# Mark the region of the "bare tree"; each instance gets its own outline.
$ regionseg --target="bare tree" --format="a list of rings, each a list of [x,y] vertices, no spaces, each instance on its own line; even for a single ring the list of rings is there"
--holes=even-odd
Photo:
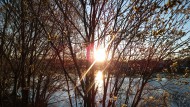
[[[49,100],[52,95],[52,93],[58,90],[63,89],[62,84],[58,84],[56,83],[65,78],[61,78],[59,69],[55,71],[52,70],[52,67],[56,68],[55,66],[51,66],[51,64],[56,64],[56,57],[55,53],[51,50],[48,37],[44,36],[47,33],[43,30],[44,26],[49,30],[54,29],[54,27],[50,27],[50,25],[44,25],[43,21],[47,21],[46,11],[47,7],[46,2],[40,1],[30,1],[26,0],[18,1],[10,1],[2,0],[1,3],[1,18],[2,16],[1,25],[1,75],[1,106],[20,106],[25,107],[31,105],[36,107],[41,106],[47,106]]]
[[[127,1],[123,0],[81,0],[77,1],[69,0],[38,0],[31,1],[29,0],[9,1],[3,0],[0,5],[1,9],[1,41],[1,90],[0,99],[2,102],[7,90],[12,88],[13,106],[19,105],[17,95],[21,91],[22,106],[31,105],[35,107],[46,106],[51,103],[50,100],[57,90],[63,89],[67,93],[69,106],[79,106],[82,99],[82,106],[87,107],[94,107],[100,105],[104,107],[116,106],[128,106],[135,107],[147,102],[153,102],[153,97],[149,97],[147,93],[151,92],[152,86],[148,87],[150,81],[156,73],[161,71],[166,67],[159,67],[162,62],[173,57],[176,58],[174,54],[179,52],[182,48],[189,44],[189,29],[186,27],[189,22],[189,15],[179,10],[188,10],[189,1],[171,0],[166,1],[164,0],[131,0]],[[104,48],[106,52],[106,60],[103,62],[99,62],[94,58],[94,54],[98,48]],[[103,81],[102,90],[99,90],[95,80],[95,75],[99,69],[103,74]],[[158,104],[166,104],[166,102],[162,102]],[[157,75],[158,79],[161,76]]]
[[[77,1],[66,1],[54,0],[55,4],[57,5],[61,15],[65,18],[64,22],[56,20],[66,26],[64,30],[65,34],[62,34],[67,37],[67,42],[69,46],[71,57],[76,68],[77,75],[80,79],[84,101],[84,106],[95,106],[96,100],[97,90],[94,84],[94,76],[96,67],[90,65],[94,65],[93,58],[94,48],[102,46],[106,48],[108,54],[111,58],[105,62],[104,74],[108,74],[104,81],[103,95],[101,102],[103,106],[108,106],[115,105],[115,101],[107,101],[112,97],[116,98],[121,88],[125,83],[124,80],[130,77],[131,82],[128,86],[125,103],[130,106],[137,106],[142,96],[143,90],[148,81],[152,76],[153,73],[157,70],[157,66],[159,66],[159,62],[165,59],[170,55],[178,50],[182,46],[190,40],[186,35],[189,31],[185,29],[185,25],[189,20],[187,14],[179,14],[177,11],[186,7],[190,3],[187,1],[170,1],[166,2],[161,0],[151,1],[144,0],[140,1],[122,1],[124,0],[117,1],[113,0],[109,1],[104,0],[102,1],[89,1],[85,0]],[[79,66],[77,59],[81,57],[79,52],[73,51],[78,48],[84,51],[86,47],[86,52],[82,55],[87,57],[86,74]],[[132,84],[134,81],[133,76],[137,73],[141,79],[137,81],[136,86],[135,94],[131,104],[130,105],[128,100],[130,90],[133,89]],[[111,72],[115,72],[116,79],[113,81],[114,83],[113,87],[109,87]],[[126,76],[121,76],[118,72],[122,70],[127,72]],[[122,66],[121,62],[125,62],[128,64]],[[108,87],[112,88],[110,94],[108,91]],[[181,40],[185,35],[187,39]],[[110,71],[110,65],[113,67],[112,71]],[[82,48],[81,45],[87,46]],[[111,95],[108,97],[108,93]]]

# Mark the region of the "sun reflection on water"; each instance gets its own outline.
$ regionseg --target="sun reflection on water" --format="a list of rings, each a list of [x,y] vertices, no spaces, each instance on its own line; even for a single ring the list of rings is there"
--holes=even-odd
[[[102,71],[98,71],[95,76],[95,83],[96,87],[102,87],[103,85],[103,75]]]

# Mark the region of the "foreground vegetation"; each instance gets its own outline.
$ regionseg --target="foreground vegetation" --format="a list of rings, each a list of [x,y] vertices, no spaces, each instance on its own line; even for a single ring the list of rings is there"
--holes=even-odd
[[[144,92],[149,81],[155,76],[159,81],[163,78],[155,72],[163,71],[169,74],[171,78],[176,77],[176,71],[183,72],[184,78],[189,78],[189,57],[190,53],[189,49],[190,41],[189,30],[189,9],[190,1],[188,0],[122,0],[1,0],[0,3],[0,90],[0,106],[19,107],[45,107],[49,105],[49,101],[56,92],[60,90],[64,90],[69,106],[79,106],[79,101],[85,107],[95,107],[97,102],[103,107],[108,107],[115,106],[119,97],[119,93],[123,86],[127,86],[125,92],[122,96],[124,102],[120,102],[122,106],[128,106],[135,107],[140,106]],[[100,98],[98,94],[98,88],[95,84],[95,75],[100,70],[103,74],[103,82],[102,91]],[[93,54],[102,47],[105,51],[106,57],[104,61],[99,62],[95,59]],[[140,78],[137,82],[133,77],[137,75]],[[187,59],[186,65],[180,65]],[[113,84],[112,87],[108,87],[110,82]],[[128,77],[128,84],[124,81]],[[166,64],[166,66],[160,66],[160,64]],[[114,79],[110,78],[114,75]],[[163,94],[162,98],[166,98]]]

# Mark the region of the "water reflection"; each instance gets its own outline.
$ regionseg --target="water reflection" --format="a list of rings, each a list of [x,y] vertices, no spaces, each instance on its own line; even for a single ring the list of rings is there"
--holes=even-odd
[[[99,70],[99,72],[98,70],[95,76],[95,86],[98,87],[102,87],[103,85],[103,72]]]

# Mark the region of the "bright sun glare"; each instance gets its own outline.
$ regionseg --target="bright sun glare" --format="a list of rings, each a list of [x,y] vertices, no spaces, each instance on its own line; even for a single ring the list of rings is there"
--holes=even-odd
[[[102,71],[99,71],[96,73],[95,80],[96,85],[101,86],[102,86],[103,82],[103,76]]]
[[[105,61],[106,57],[105,49],[103,48],[101,48],[94,51],[94,58],[97,62],[101,62]]]

